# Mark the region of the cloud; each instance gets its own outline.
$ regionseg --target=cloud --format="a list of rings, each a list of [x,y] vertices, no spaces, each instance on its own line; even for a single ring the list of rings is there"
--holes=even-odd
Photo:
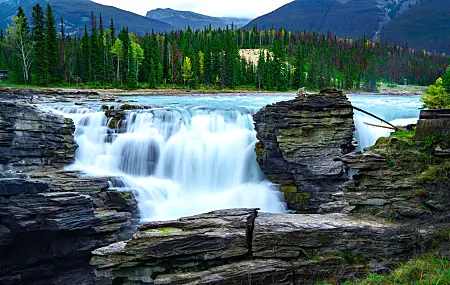
[[[106,5],[114,6],[121,9],[133,12],[138,14],[145,15],[147,11],[157,8],[170,8],[178,10],[182,10],[191,11],[207,15],[221,17],[225,16],[236,17],[254,18],[268,13],[292,1],[293,0],[222,0],[218,1],[206,0],[166,0],[162,1],[158,0],[93,0],[95,2]]]

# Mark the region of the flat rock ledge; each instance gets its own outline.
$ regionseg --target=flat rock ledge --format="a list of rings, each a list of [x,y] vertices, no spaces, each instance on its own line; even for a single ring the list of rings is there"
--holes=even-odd
[[[342,214],[315,214],[299,215],[259,213],[257,209],[235,209],[218,211],[168,222],[154,222],[142,225],[131,240],[117,243],[93,251],[92,265],[96,266],[96,276],[113,279],[113,284],[141,285],[146,284],[215,284],[311,284],[331,277],[335,280],[345,279],[369,272],[377,272],[385,270],[389,264],[410,257],[420,246],[421,234],[417,229],[409,231],[402,229],[391,223],[353,217]]]

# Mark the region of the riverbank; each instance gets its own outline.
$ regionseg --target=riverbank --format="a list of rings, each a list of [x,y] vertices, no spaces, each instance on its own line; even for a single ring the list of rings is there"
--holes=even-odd
[[[46,95],[66,95],[70,96],[79,95],[96,96],[94,95],[107,96],[183,96],[212,95],[254,95],[263,96],[266,94],[274,95],[279,94],[294,94],[297,90],[279,91],[273,91],[242,89],[195,89],[170,88],[152,89],[138,89],[134,90],[116,89],[103,89],[63,87],[42,87],[19,85],[8,86],[0,83],[0,95],[9,92],[28,92],[37,95],[43,94]],[[394,86],[380,85],[378,92],[370,92],[354,90],[344,91],[348,95],[352,94],[363,95],[389,95],[400,96],[423,95],[426,91],[428,87],[424,86]],[[313,90],[308,90],[308,92],[316,92]]]

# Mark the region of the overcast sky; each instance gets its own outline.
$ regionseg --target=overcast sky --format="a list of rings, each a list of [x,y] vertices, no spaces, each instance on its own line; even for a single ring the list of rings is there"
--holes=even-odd
[[[170,8],[178,10],[186,10],[212,16],[226,16],[237,17],[254,18],[270,12],[293,0],[209,0],[92,0],[98,3],[112,6],[139,14],[145,15],[147,11],[157,8]]]

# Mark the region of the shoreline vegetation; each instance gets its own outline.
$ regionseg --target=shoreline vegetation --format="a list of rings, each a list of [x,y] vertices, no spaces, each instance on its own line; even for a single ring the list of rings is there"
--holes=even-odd
[[[114,88],[93,88],[82,86],[66,86],[44,87],[20,84],[11,84],[0,81],[0,91],[6,92],[16,90],[28,90],[33,93],[46,92],[77,92],[81,94],[85,93],[91,95],[95,93],[102,95],[144,96],[168,96],[211,95],[224,94],[228,95],[235,94],[255,94],[259,95],[292,94],[297,92],[297,90],[276,91],[260,90],[242,87],[237,87],[234,89],[226,89],[206,88],[194,89],[179,87],[162,87],[155,89],[142,88],[133,90]],[[389,87],[386,85],[380,85],[377,92],[369,92],[362,90],[346,90],[345,94],[370,95],[410,96],[418,95],[422,95],[427,91],[428,87],[424,86],[413,86],[415,85]],[[318,90],[306,90],[312,93]]]

